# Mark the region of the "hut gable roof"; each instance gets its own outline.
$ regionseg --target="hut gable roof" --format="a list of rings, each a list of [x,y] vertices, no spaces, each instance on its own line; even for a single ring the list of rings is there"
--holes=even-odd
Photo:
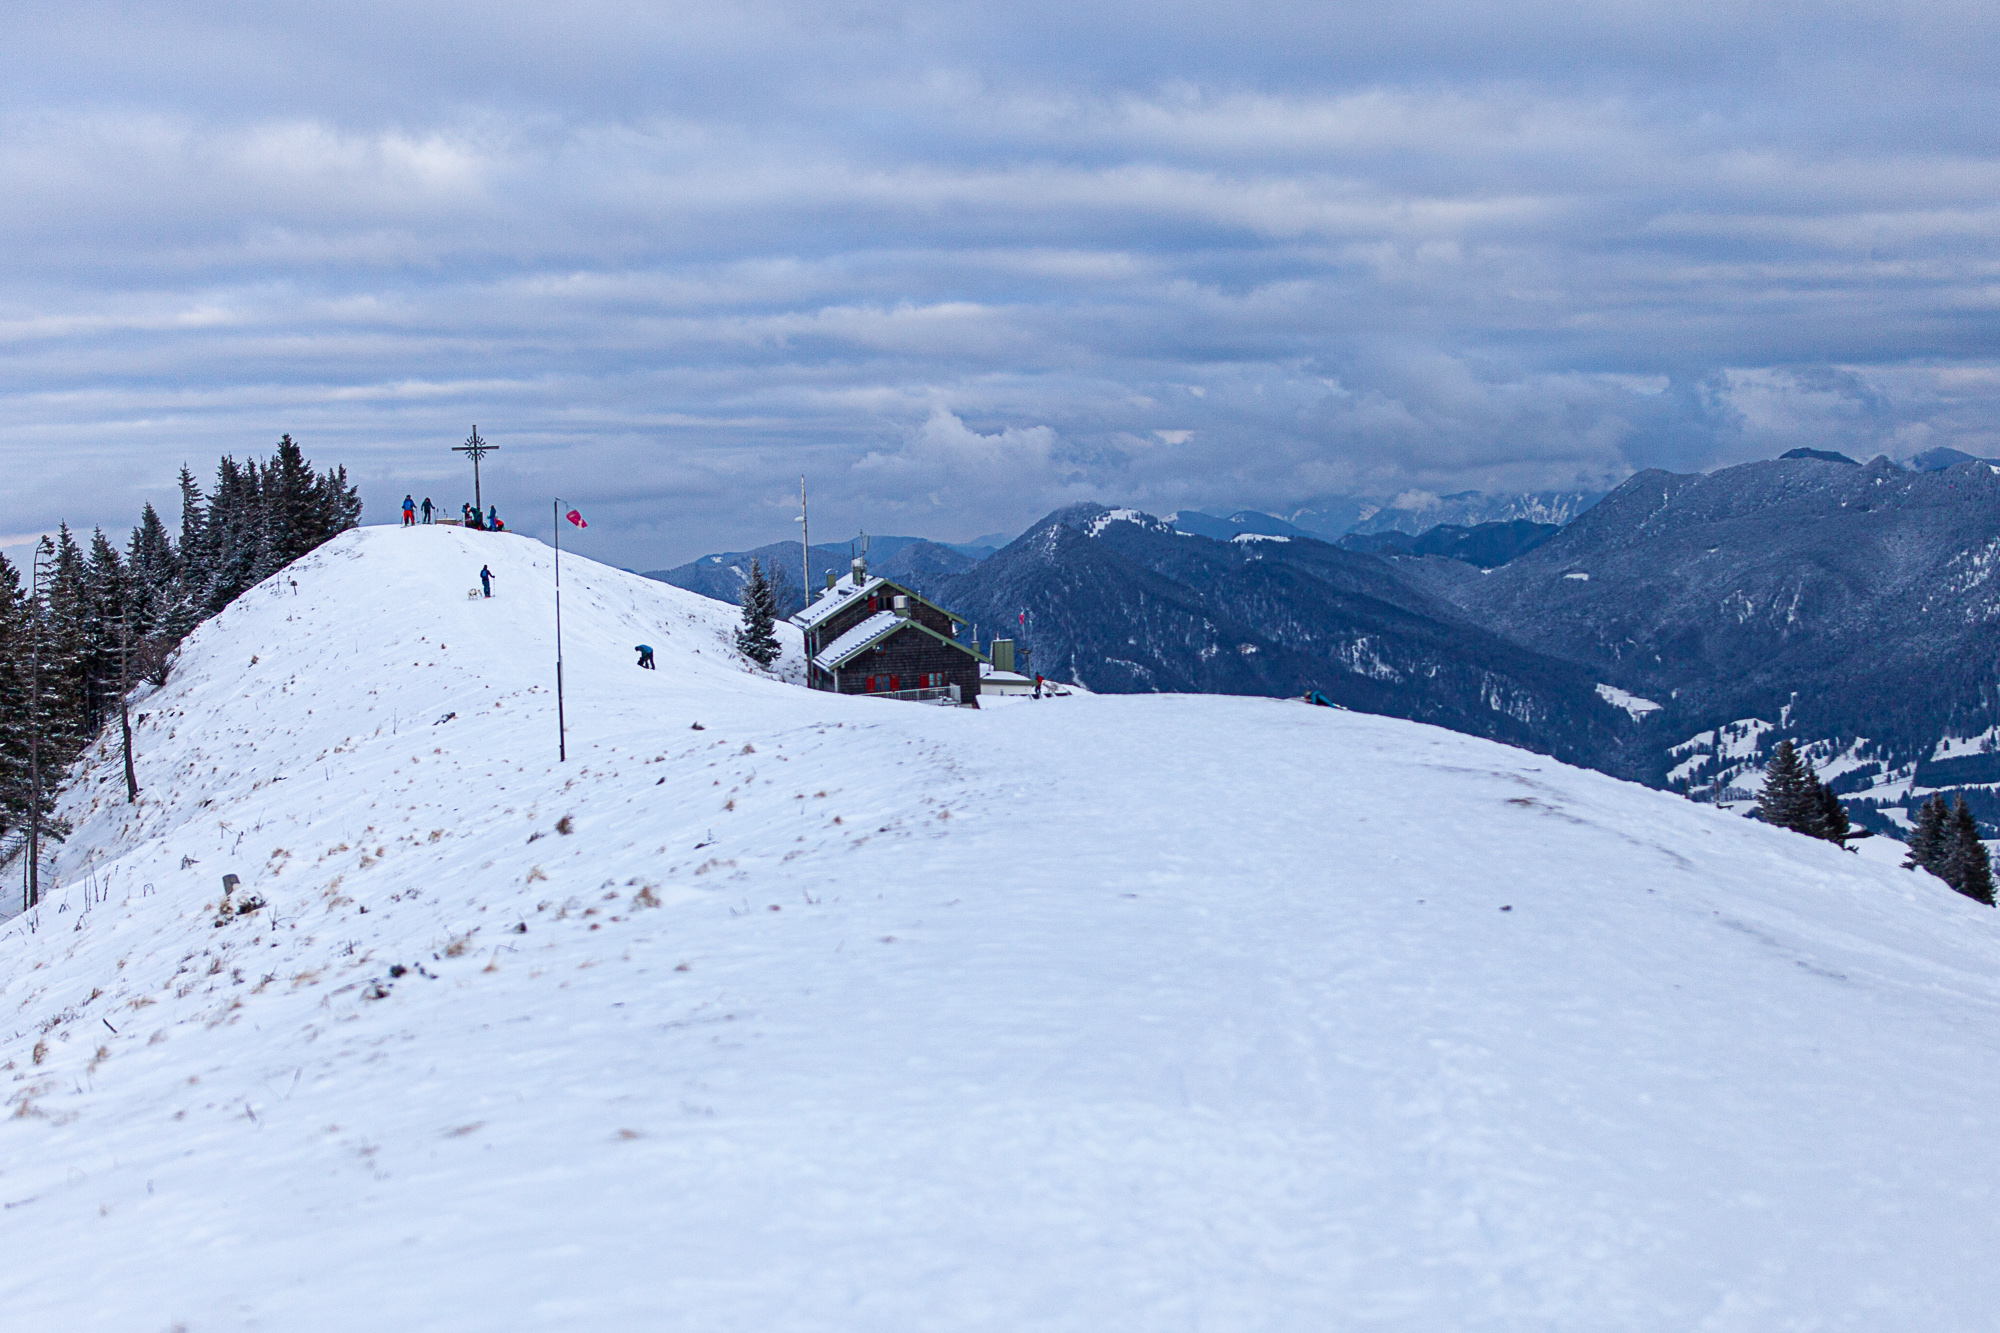
[[[853,598],[867,596],[887,584],[887,580],[872,575],[857,586],[851,574],[840,576],[831,590],[824,592],[806,608],[790,617],[789,622],[804,629],[812,629],[851,603]]]
[[[974,650],[908,617],[890,610],[876,613],[838,637],[813,659],[813,664],[824,671],[839,670],[855,657],[901,629],[910,629],[967,654],[982,662],[987,660]]]
[[[856,586],[851,573],[838,578],[831,590],[823,591],[809,606],[789,617],[789,623],[806,630],[812,630],[859,599],[878,594],[886,590],[909,597],[912,601],[927,606],[958,623],[964,623],[966,618],[950,612],[902,585],[878,576],[869,576]]]

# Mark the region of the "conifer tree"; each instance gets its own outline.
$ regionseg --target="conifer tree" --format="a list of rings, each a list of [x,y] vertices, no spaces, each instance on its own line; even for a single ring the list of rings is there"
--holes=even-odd
[[[1908,853],[1903,864],[1905,869],[1921,869],[1933,871],[1942,863],[1946,848],[1946,825],[1949,818],[1949,810],[1941,794],[1934,796],[1919,808],[1908,843]]]
[[[1989,855],[1979,835],[1976,821],[1961,796],[1951,814],[1947,828],[1946,850],[1941,865],[1933,869],[1949,884],[1960,893],[1986,905],[1995,905],[1994,888]]]
[[[757,560],[753,558],[750,575],[744,587],[741,598],[743,624],[736,634],[736,646],[746,657],[767,668],[780,654],[781,648],[773,629],[777,613],[775,591]]]
[[[1815,823],[1816,835],[1843,847],[1851,832],[1851,825],[1845,807],[1838,797],[1814,775],[1811,780],[1818,805],[1818,816]]]
[[[45,750],[52,746],[65,766],[82,739],[94,726],[92,707],[89,580],[86,561],[65,522],[51,547],[53,571],[46,584],[39,606],[39,698],[44,714],[41,733]]]
[[[1758,798],[1759,818],[1767,824],[1797,831],[1810,831],[1819,816],[1818,803],[1808,785],[1813,779],[1810,770],[1789,738],[1781,742],[1774,753],[1767,768],[1765,784]]]
[[[19,828],[29,808],[29,640],[33,627],[19,573],[4,555],[0,555],[0,836]]]
[[[184,463],[179,476],[181,507],[181,534],[175,553],[174,577],[169,598],[163,611],[163,633],[168,640],[176,643],[189,634],[202,618],[202,604],[212,571],[212,560],[207,546],[208,506],[206,496]]]
[[[101,528],[94,530],[85,572],[86,586],[84,637],[86,661],[86,731],[95,731],[115,697],[120,677],[121,640],[129,636],[128,613],[131,597],[129,570]]]
[[[151,638],[167,625],[173,607],[178,573],[178,556],[163,523],[152,505],[147,503],[128,543],[126,561],[130,582],[130,593],[127,611],[133,635],[142,639]]]
[[[204,539],[210,564],[199,598],[203,618],[216,614],[257,581],[254,573],[264,546],[265,513],[254,459],[247,467],[238,464],[234,458],[226,455],[219,463],[215,489],[209,501]]]

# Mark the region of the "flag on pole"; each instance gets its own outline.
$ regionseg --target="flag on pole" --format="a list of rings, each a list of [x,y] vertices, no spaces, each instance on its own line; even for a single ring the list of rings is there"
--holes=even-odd
[[[1021,626],[1025,627],[1026,617],[1025,610],[1022,610],[1019,615],[1018,619]]]
[[[567,513],[566,517],[571,523],[580,528],[587,528],[588,524],[581,515],[579,510],[572,509]]]

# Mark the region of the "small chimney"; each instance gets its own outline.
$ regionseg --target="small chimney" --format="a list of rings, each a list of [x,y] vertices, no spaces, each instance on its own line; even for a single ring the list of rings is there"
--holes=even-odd
[[[826,573],[826,587],[829,592],[834,590],[837,581],[837,577],[834,571],[828,570]]]
[[[897,616],[907,618],[910,614],[907,595],[897,595],[893,598],[892,607]]]
[[[857,588],[868,579],[865,557],[857,556],[852,559],[851,568],[852,581]]]
[[[1014,659],[1014,641],[1010,639],[997,639],[992,642],[990,656],[993,665],[996,671],[1012,672],[1015,668]]]

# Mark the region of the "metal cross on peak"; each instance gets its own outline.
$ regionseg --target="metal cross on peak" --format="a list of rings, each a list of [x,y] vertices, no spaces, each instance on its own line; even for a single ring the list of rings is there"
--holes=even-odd
[[[475,496],[474,509],[483,512],[479,473],[479,462],[486,453],[497,450],[498,446],[492,445],[480,437],[475,423],[472,432],[461,446],[455,446],[452,451],[467,453],[473,463],[475,478]]]

